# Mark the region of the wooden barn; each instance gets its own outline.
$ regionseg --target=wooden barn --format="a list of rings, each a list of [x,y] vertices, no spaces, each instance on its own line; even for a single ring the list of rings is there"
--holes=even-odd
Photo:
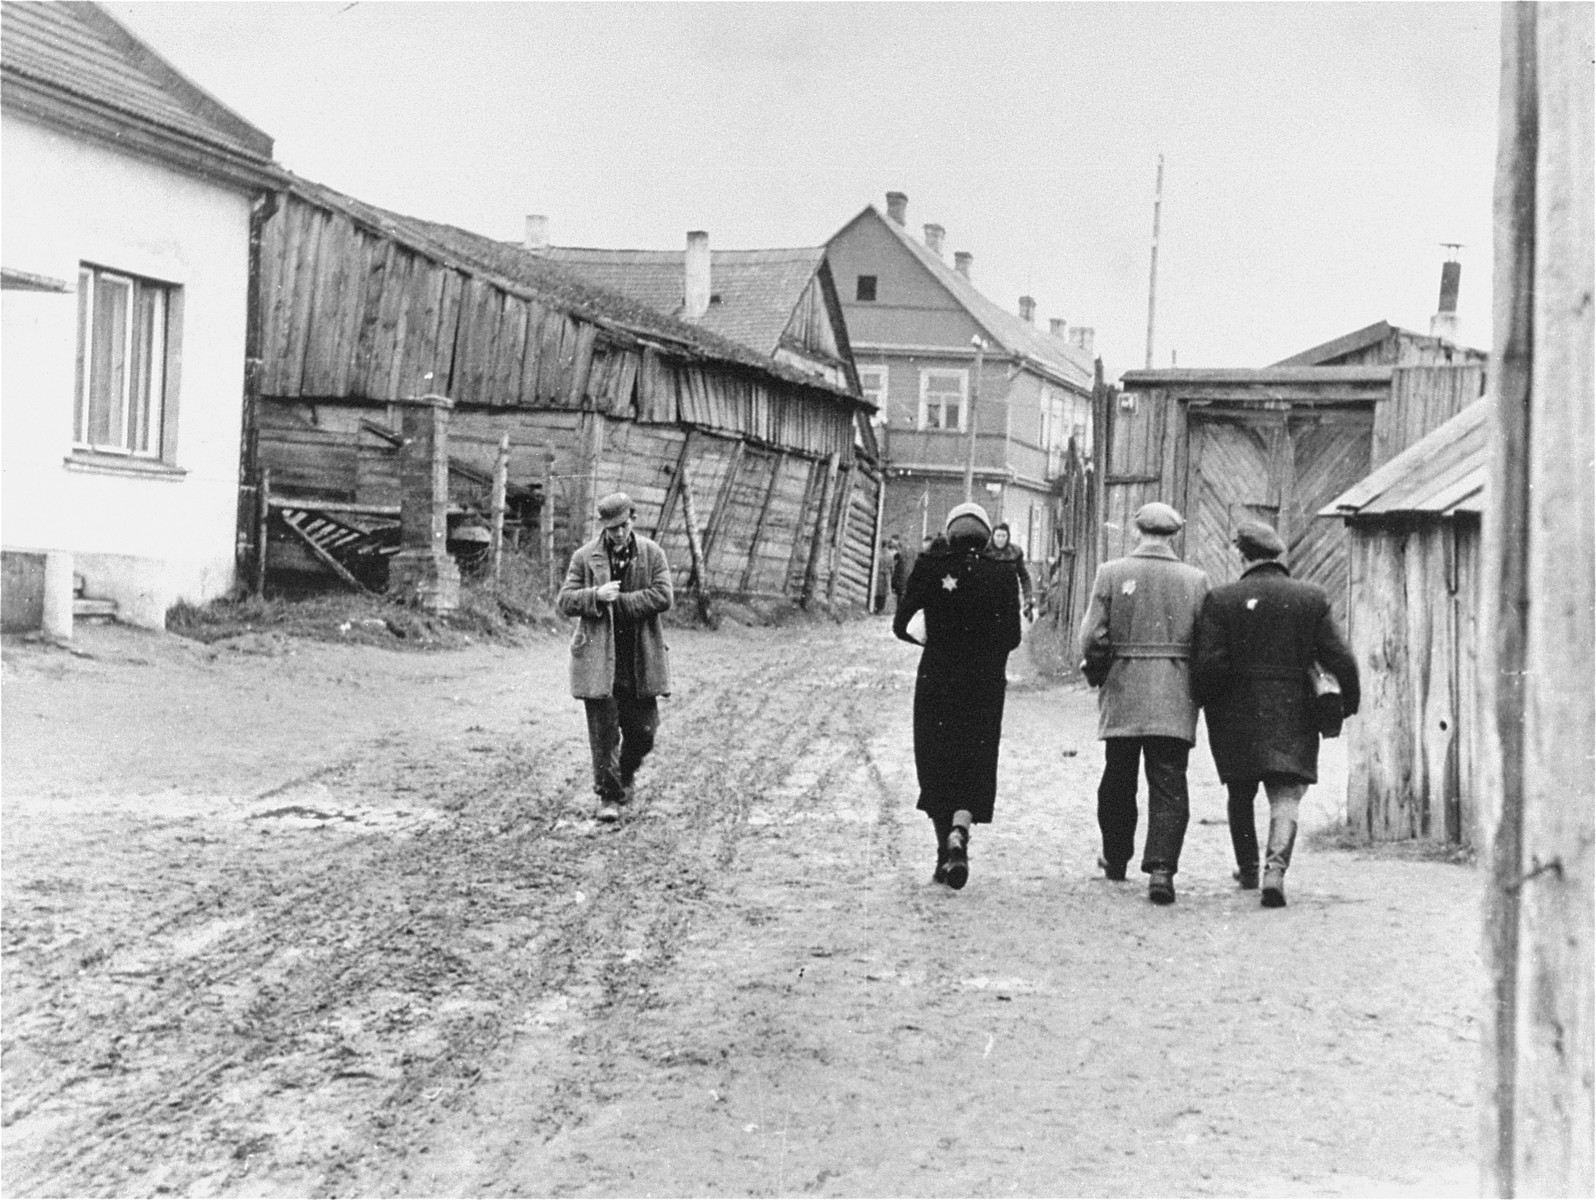
[[[595,497],[623,488],[638,502],[638,529],[660,541],[684,586],[694,572],[687,527],[690,513],[703,559],[702,583],[711,591],[863,605],[870,593],[881,484],[867,402],[852,382],[819,378],[708,330],[594,285],[521,246],[386,211],[301,179],[292,179],[256,217],[247,443],[249,466],[240,528],[260,570],[264,543],[272,570],[340,557],[351,561],[391,543],[398,512],[398,402],[430,392],[449,397],[450,526],[481,524],[501,444],[508,438],[509,544],[522,546],[552,575],[590,530]]]
[[[1349,641],[1363,681],[1364,702],[1359,717],[1348,723],[1348,823],[1372,840],[1425,839],[1472,846],[1475,840],[1479,724],[1477,702],[1481,521],[1486,471],[1486,400],[1480,399],[1417,441],[1326,506],[1320,515],[1343,521],[1349,534],[1350,598]]]
[[[1259,518],[1275,526],[1288,546],[1286,558],[1296,576],[1329,590],[1338,620],[1345,621],[1348,574],[1347,534],[1341,522],[1318,519],[1326,505],[1417,438],[1480,396],[1484,367],[1476,362],[1465,365],[1407,366],[1372,365],[1150,370],[1126,373],[1120,394],[1105,406],[1100,513],[1103,559],[1127,553],[1137,540],[1132,518],[1138,507],[1154,499],[1173,504],[1188,520],[1178,547],[1187,561],[1205,570],[1216,584],[1237,578],[1240,567],[1229,541],[1238,521]]]

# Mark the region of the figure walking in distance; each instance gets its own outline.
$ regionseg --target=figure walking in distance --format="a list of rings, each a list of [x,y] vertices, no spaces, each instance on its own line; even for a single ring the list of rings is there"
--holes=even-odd
[[[990,823],[993,815],[1008,656],[1021,640],[1019,594],[1011,568],[984,555],[990,536],[990,522],[982,506],[965,502],[949,511],[944,534],[918,556],[893,620],[894,635],[913,643],[908,624],[916,612],[924,612],[925,635],[914,695],[914,750],[920,793],[917,807],[930,817],[938,843],[934,881],[960,890],[968,880],[968,847],[972,825]]]
[[[618,492],[602,498],[596,507],[601,533],[574,551],[556,601],[560,613],[580,619],[571,644],[571,685],[573,697],[584,700],[600,822],[615,822],[631,797],[635,774],[654,745],[658,722],[658,697],[670,694],[669,660],[660,617],[674,602],[668,560],[657,544],[633,530],[633,504],[628,495]]]
[[[1174,880],[1189,818],[1187,762],[1195,737],[1197,706],[1192,690],[1190,657],[1197,618],[1209,586],[1205,573],[1180,561],[1171,543],[1185,521],[1169,504],[1153,502],[1140,507],[1134,520],[1142,538],[1130,555],[1100,565],[1079,634],[1087,682],[1099,688],[1099,738],[1105,742],[1105,766],[1099,787],[1097,810],[1102,842],[1100,865],[1109,880],[1122,881],[1133,853],[1137,817],[1137,771],[1143,759],[1148,788],[1148,825],[1140,868],[1149,876],[1149,899],[1158,905],[1175,902]]]
[[[1025,561],[1025,554],[1020,548],[1012,544],[1010,526],[1005,522],[1000,522],[993,529],[992,540],[987,552],[994,560],[1010,564],[1016,575],[1022,598],[1024,616],[1027,621],[1033,619],[1035,610],[1032,580]]]
[[[1228,791],[1228,817],[1240,886],[1249,889],[1259,886],[1259,849],[1253,809],[1260,782],[1269,801],[1270,818],[1261,894],[1263,907],[1285,906],[1284,877],[1292,858],[1300,803],[1308,785],[1316,782],[1319,730],[1311,672],[1316,662],[1335,677],[1341,689],[1344,715],[1356,713],[1360,698],[1357,666],[1337,627],[1324,588],[1294,579],[1280,558],[1286,547],[1276,531],[1264,522],[1248,521],[1238,525],[1233,541],[1244,566],[1241,579],[1210,591],[1199,619],[1195,653],[1195,684],[1205,712],[1210,747],[1219,774]]]

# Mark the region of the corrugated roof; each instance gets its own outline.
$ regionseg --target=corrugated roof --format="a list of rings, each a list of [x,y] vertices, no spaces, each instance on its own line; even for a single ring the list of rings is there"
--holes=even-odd
[[[195,84],[96,4],[8,0],[0,6],[0,70],[94,105],[253,159],[270,160],[273,140]]]
[[[827,253],[824,246],[791,249],[711,250],[711,307],[695,324],[769,355],[774,353],[794,311]],[[564,247],[550,247],[544,254],[600,287],[626,295],[662,312],[678,317],[684,308],[685,251],[665,251]]]
[[[670,344],[704,358],[721,360],[843,398],[856,407],[866,405],[861,399],[817,377],[796,370],[723,335],[673,317],[625,294],[599,287],[564,264],[525,249],[455,227],[383,209],[296,176],[290,176],[290,190],[310,202],[341,211],[418,252],[458,266],[518,293],[532,295],[581,317],[647,339]]]
[[[1426,513],[1445,516],[1456,512],[1481,513],[1487,468],[1487,430],[1488,398],[1481,398],[1407,448],[1322,509],[1318,516],[1352,518]]]
[[[987,298],[968,279],[913,237],[908,230],[881,213],[872,204],[863,211],[875,216],[926,268],[984,330],[989,338],[1008,353],[1031,358],[1043,364],[1065,380],[1087,389],[1092,387],[1095,380],[1093,357],[1078,347],[1065,344]]]

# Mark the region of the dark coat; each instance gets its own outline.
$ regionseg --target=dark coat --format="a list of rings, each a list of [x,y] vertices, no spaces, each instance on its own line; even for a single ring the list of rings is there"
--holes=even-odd
[[[1251,566],[1238,581],[1212,590],[1204,603],[1196,634],[1194,677],[1198,700],[1204,706],[1210,746],[1220,778],[1226,782],[1255,780],[1271,775],[1305,783],[1316,783],[1319,737],[1309,671],[1315,660],[1332,673],[1340,684],[1347,716],[1358,711],[1360,696],[1357,667],[1335,623],[1324,588],[1292,579],[1285,565],[1270,560]]]
[[[917,674],[914,707],[914,744],[920,795],[917,807],[935,817],[950,818],[958,809],[968,809],[976,823],[990,823],[995,801],[997,763],[1006,688],[1006,657],[1021,641],[1019,594],[1012,569],[971,549],[963,549],[939,540],[918,556],[893,619],[894,635],[908,642],[907,624],[917,611],[925,613],[926,639]]]
[[[674,597],[667,557],[655,542],[634,533],[637,549],[621,580],[621,595],[610,605],[597,600],[597,588],[611,579],[609,555],[601,534],[574,551],[555,604],[563,615],[581,618],[571,642],[570,676],[572,696],[582,699],[610,697],[615,677],[615,617],[618,612],[633,621],[636,631],[634,669],[637,696],[645,698],[670,694],[669,656],[659,615],[671,608]]]
[[[901,597],[906,586],[911,571],[913,556],[906,550],[896,547],[891,553],[891,562],[890,585],[892,593],[895,597]]]
[[[1170,737],[1194,744],[1198,705],[1192,690],[1190,656],[1198,614],[1208,590],[1208,577],[1199,569],[1181,562],[1169,545],[1145,540],[1130,555],[1100,565],[1078,637],[1089,680],[1100,681],[1098,738]]]
[[[1000,549],[989,545],[984,554],[993,560],[1006,563],[1015,572],[1025,605],[1030,606],[1033,602],[1033,585],[1023,551],[1012,543]]]

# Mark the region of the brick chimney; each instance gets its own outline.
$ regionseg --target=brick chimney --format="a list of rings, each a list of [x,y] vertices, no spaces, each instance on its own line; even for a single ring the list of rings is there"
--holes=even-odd
[[[1061,341],[1067,340],[1067,328],[1065,319],[1059,318],[1051,318],[1049,324],[1049,332],[1051,336]]]
[[[954,257],[955,269],[967,280],[971,278],[971,267],[973,260],[973,253],[966,251],[956,251]]]
[[[1089,355],[1093,354],[1094,349],[1095,331],[1094,327],[1083,327],[1077,326],[1069,329],[1069,343]]]
[[[927,248],[933,252],[939,259],[943,256],[943,241],[945,234],[945,229],[939,224],[927,223],[924,227],[924,242]]]
[[[711,259],[708,233],[704,231],[688,231],[686,243],[684,294],[684,318],[690,321],[695,321],[703,317],[710,306],[711,288]]]
[[[906,225],[906,213],[908,198],[905,193],[898,191],[890,191],[886,193],[887,215],[892,221],[901,226]]]
[[[545,215],[529,215],[525,217],[524,249],[535,251],[546,251],[549,247],[549,218]]]
[[[1446,244],[1451,254],[1447,261],[1443,263],[1437,313],[1431,318],[1430,335],[1454,341],[1457,335],[1457,302],[1460,283],[1461,266],[1456,257],[1456,251],[1461,248],[1460,244]]]
[[[1034,323],[1036,303],[1033,297],[1027,296],[1020,296],[1018,304],[1019,316],[1028,324]]]

